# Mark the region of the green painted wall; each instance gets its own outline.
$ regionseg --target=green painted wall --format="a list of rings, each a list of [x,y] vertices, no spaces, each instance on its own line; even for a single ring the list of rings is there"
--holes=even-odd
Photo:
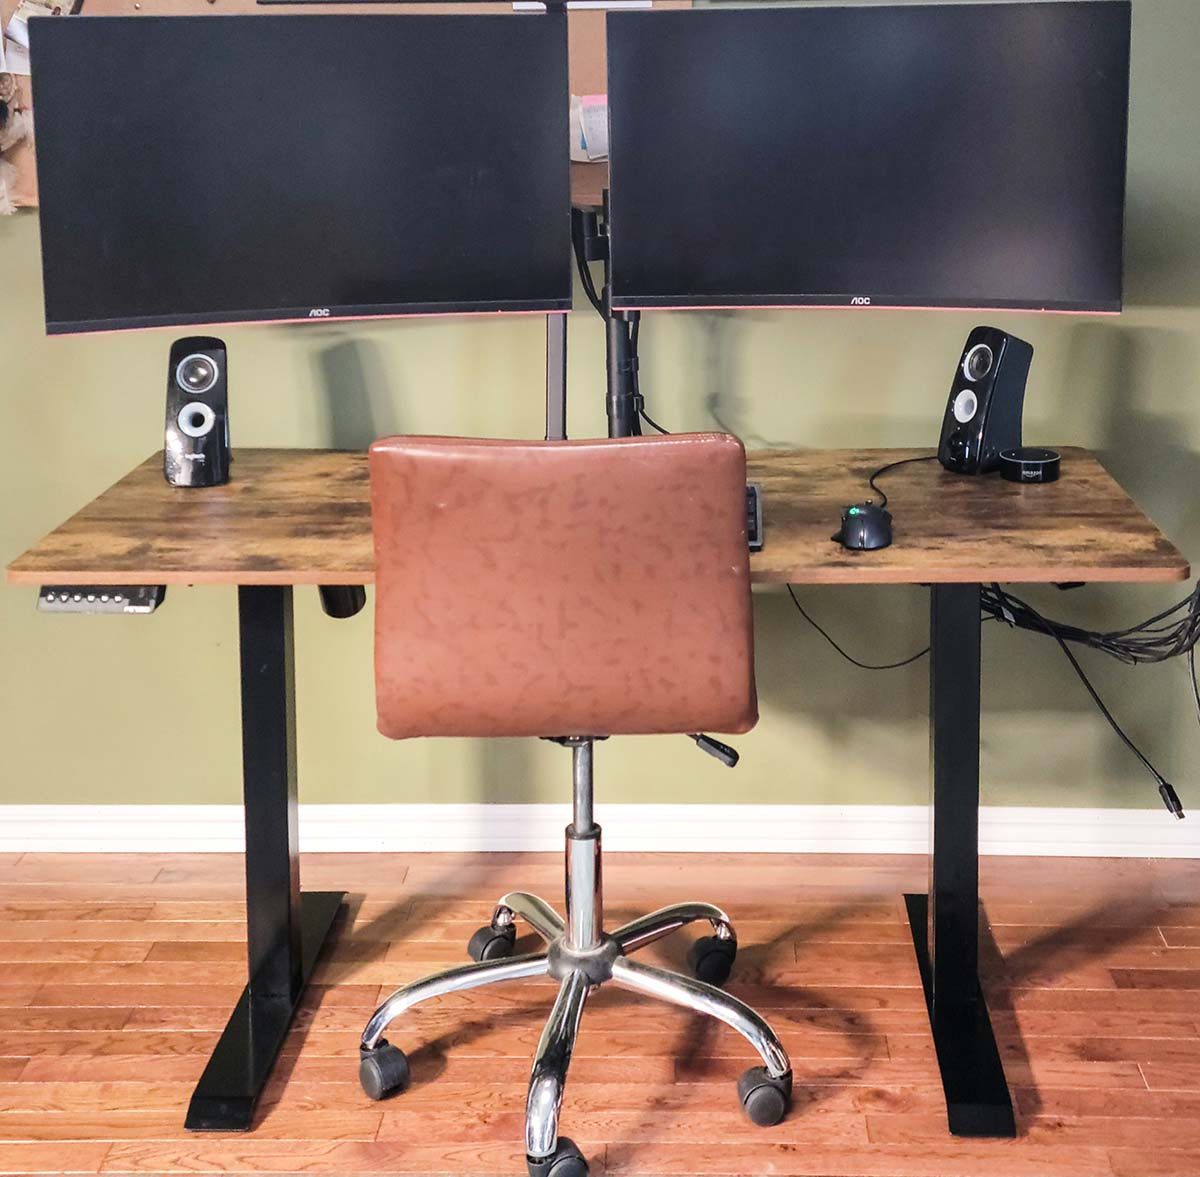
[[[1038,348],[1027,399],[1027,439],[1091,446],[1192,559],[1200,558],[1200,204],[1196,111],[1200,109],[1200,21],[1195,0],[1136,0],[1130,170],[1127,313],[1116,319],[989,314]],[[2,587],[0,600],[0,802],[233,802],[240,796],[235,596],[231,588],[172,589],[165,608],[151,619],[48,618],[34,613],[32,589]],[[643,328],[644,387],[656,416],[673,429],[729,427],[751,445],[928,445],[935,440],[951,364],[974,314],[869,311],[648,316]],[[543,324],[521,319],[229,328],[235,445],[363,446],[375,435],[397,431],[532,436],[541,433]],[[601,798],[617,801],[920,803],[927,792],[926,668],[871,674],[847,666],[773,590],[757,596],[761,724],[740,742],[743,765],[732,775],[679,738],[614,739],[599,754]],[[0,556],[5,563],[160,445],[165,354],[174,332],[49,339],[43,334],[36,215],[0,219]],[[386,741],[373,730],[370,610],[346,623],[323,617],[314,590],[299,590],[296,605],[301,789],[305,801],[562,800],[566,783],[565,754],[536,741]],[[1153,787],[1115,741],[1048,641],[992,627],[985,630],[984,781],[989,804],[1156,805]],[[1199,734],[1182,663],[1135,670],[1087,657],[1101,691],[1186,798],[1200,802]],[[921,589],[805,589],[806,604],[855,653],[879,659],[903,655],[923,645],[927,597]],[[603,337],[598,318],[582,309],[570,321],[571,434],[603,432]],[[1182,588],[1034,590],[1033,600],[1095,625],[1120,625],[1176,600]],[[849,743],[847,717],[866,716]]]

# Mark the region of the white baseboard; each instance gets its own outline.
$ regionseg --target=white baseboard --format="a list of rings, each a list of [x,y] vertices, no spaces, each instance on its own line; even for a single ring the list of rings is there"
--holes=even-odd
[[[620,851],[927,853],[929,844],[929,810],[922,806],[711,805],[611,804],[598,807],[606,849]],[[435,851],[556,851],[570,813],[567,804],[309,804],[300,806],[300,847],[308,852]],[[244,844],[242,808],[235,805],[0,805],[0,852],[171,852],[242,851]],[[1200,857],[1200,820],[1174,821],[1164,810],[986,807],[980,811],[980,848],[984,854],[1016,855],[1185,858]]]

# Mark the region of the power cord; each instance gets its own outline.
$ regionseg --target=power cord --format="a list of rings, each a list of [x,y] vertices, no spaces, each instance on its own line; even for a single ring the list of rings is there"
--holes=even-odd
[[[867,670],[890,670],[907,666],[930,653],[929,646],[908,657],[898,661],[884,664],[873,664],[862,662],[851,655],[837,643],[831,635],[807,612],[799,600],[792,585],[785,586],[793,603],[801,615],[842,657],[857,667]]]
[[[580,279],[586,295],[596,311],[603,317],[604,313],[602,301],[597,291],[587,258],[587,235],[585,229],[584,213],[577,209],[572,209],[572,244]]]
[[[880,467],[869,476],[868,483],[872,490],[882,497],[878,505],[882,508],[887,507],[888,495],[877,485],[876,480],[884,474],[896,468],[910,464],[924,462],[936,459],[937,453],[913,457],[890,462]]]
[[[637,412],[643,421],[662,435],[669,435],[670,431],[664,428],[646,412],[644,398],[641,393],[640,384],[639,361],[638,349],[641,319],[639,314],[634,317],[631,325],[630,336],[630,354],[633,376],[633,387]]]

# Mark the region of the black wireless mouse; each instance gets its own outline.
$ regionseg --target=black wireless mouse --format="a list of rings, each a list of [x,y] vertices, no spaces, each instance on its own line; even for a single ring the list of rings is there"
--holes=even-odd
[[[840,531],[831,538],[850,550],[871,550],[883,548],[892,543],[892,516],[886,509],[869,501],[849,506],[843,512]]]

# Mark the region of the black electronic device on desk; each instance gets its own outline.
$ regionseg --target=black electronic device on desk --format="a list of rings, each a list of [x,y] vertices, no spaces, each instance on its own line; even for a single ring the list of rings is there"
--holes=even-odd
[[[830,538],[849,550],[876,550],[889,546],[892,541],[892,515],[885,508],[870,501],[848,506],[843,513],[840,531]]]
[[[884,306],[1116,311],[1121,308],[1131,8],[1124,0],[1024,3],[837,5],[608,12],[606,20],[610,130],[609,236],[612,309],[826,306],[853,308]]]
[[[1000,468],[1002,452],[1018,449],[1022,444],[1022,419],[1025,388],[1034,350],[1030,344],[1005,331],[990,326],[977,326],[969,334],[955,370],[945,411],[938,451],[938,459],[946,469],[960,474],[984,474]]]
[[[1060,475],[1061,455],[1057,450],[1045,447],[1026,447],[1022,446],[1001,452],[998,465],[1003,478],[1026,485],[1042,484],[1057,481]]]
[[[223,341],[212,337],[198,336],[179,339],[172,345],[168,362],[164,456],[164,472],[167,482],[174,486],[197,487],[220,485],[228,481],[231,456],[228,409],[228,368],[226,347]]]
[[[524,18],[492,15],[323,14],[88,17],[30,23],[30,42],[37,78],[40,221],[47,331],[55,333],[176,325],[492,311],[568,311],[572,298],[566,13]]]

